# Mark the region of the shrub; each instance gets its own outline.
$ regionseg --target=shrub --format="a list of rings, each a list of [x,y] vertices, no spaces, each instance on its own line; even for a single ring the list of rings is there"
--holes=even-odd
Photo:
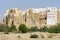
[[[49,29],[48,28],[44,26],[45,27],[41,27],[39,31],[41,32],[45,32]]]
[[[7,29],[9,29],[8,25],[6,28],[6,25],[0,24],[0,32],[10,31]]]
[[[0,32],[6,32],[4,33],[16,31],[16,29],[15,25],[11,25],[11,27],[1,24],[0,25]]]
[[[5,32],[8,31],[6,32],[11,32],[11,30],[9,26],[7,26],[6,28],[5,26],[5,31],[4,32]]]
[[[53,26],[48,29],[47,31],[50,33],[60,33],[60,24],[56,25],[58,26]]]
[[[16,26],[12,24],[10,29],[12,32],[17,31],[16,27],[14,27]]]
[[[5,26],[2,24],[0,24],[0,32],[3,32],[5,30]]]
[[[4,34],[9,34],[9,32],[4,32]]]
[[[38,35],[34,34],[29,37],[31,38],[38,38]]]
[[[50,28],[44,27],[40,28],[40,30],[38,31],[43,32],[55,33],[60,33],[60,24],[55,25],[57,26],[51,26]]]
[[[38,29],[36,25],[35,27],[31,27],[29,30],[30,32],[34,32],[38,31]]]
[[[20,26],[19,24],[19,31],[23,32],[21,33],[25,33],[29,30],[28,29],[25,24],[21,24]]]
[[[9,32],[7,31],[5,31],[4,34],[9,34]]]
[[[47,32],[51,33],[55,33],[55,27],[51,26],[47,31]]]

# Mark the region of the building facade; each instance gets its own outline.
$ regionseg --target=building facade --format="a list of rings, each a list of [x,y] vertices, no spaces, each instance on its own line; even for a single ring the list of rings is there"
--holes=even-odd
[[[6,24],[10,26],[12,24],[16,25],[17,29],[20,24],[25,24],[28,28],[32,27],[37,26],[38,28],[51,25],[57,25],[55,24],[60,23],[60,9],[58,9],[54,7],[49,7],[47,8],[38,8],[40,9],[35,8],[31,8],[24,11],[17,8],[14,8],[8,9],[6,13],[3,18],[3,24],[5,24],[6,26]]]

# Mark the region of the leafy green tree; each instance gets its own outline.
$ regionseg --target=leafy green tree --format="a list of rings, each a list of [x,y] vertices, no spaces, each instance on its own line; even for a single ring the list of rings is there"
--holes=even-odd
[[[19,31],[23,32],[21,33],[25,33],[29,30],[28,29],[25,24],[20,24],[19,27]]]

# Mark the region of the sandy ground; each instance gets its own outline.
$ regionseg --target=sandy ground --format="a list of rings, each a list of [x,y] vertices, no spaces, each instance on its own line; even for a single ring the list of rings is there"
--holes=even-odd
[[[38,32],[34,32],[32,33],[20,33],[14,34],[12,33],[8,34],[4,34],[0,33],[0,40],[60,40],[60,33],[56,34],[52,33],[54,34],[48,33]],[[30,38],[31,34],[36,34],[40,37],[38,38]],[[43,39],[41,36],[42,34],[44,37]],[[50,35],[51,37],[52,38],[49,37]]]

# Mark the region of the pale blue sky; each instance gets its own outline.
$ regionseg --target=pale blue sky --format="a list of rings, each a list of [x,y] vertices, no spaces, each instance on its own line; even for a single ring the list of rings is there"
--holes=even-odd
[[[0,21],[8,8],[18,8],[24,10],[26,10],[28,8],[35,8],[48,7],[55,7],[60,8],[60,0],[0,0]]]

